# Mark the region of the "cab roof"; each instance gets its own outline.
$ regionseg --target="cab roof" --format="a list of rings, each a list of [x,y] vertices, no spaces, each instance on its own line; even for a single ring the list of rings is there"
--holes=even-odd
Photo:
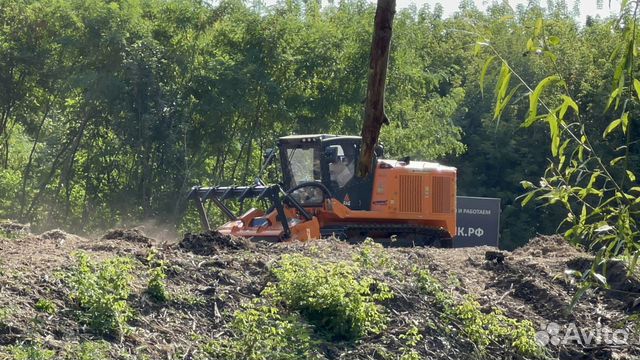
[[[300,142],[304,140],[309,141],[316,141],[320,140],[321,141],[330,139],[334,140],[335,139],[344,139],[357,140],[361,140],[361,136],[348,136],[328,134],[310,134],[306,135],[291,135],[278,138],[280,142]]]

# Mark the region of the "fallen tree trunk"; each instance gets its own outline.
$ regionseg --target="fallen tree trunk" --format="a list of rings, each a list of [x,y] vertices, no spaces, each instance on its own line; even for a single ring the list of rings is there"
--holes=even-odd
[[[358,176],[363,177],[368,175],[371,171],[373,153],[383,124],[388,124],[389,122],[384,111],[384,101],[385,85],[392,32],[392,26],[396,5],[396,0],[378,0],[374,23],[374,29],[370,57],[368,77],[368,83],[362,131],[361,130],[362,144],[358,169]]]

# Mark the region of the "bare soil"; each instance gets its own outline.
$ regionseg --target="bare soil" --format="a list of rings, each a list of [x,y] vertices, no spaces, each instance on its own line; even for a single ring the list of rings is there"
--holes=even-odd
[[[241,304],[257,297],[272,278],[269,269],[284,253],[300,253],[332,261],[351,260],[362,248],[332,239],[305,243],[275,244],[258,243],[222,236],[214,232],[186,235],[183,240],[172,244],[154,239],[135,229],[115,229],[94,240],[55,230],[39,235],[30,234],[27,227],[0,225],[10,236],[0,238],[0,312],[8,315],[0,319],[0,359],[9,358],[9,346],[37,342],[61,355],[73,344],[89,340],[104,340],[78,322],[78,308],[69,298],[69,290],[59,274],[70,270],[75,263],[74,252],[84,251],[97,261],[118,256],[132,257],[136,262],[132,296],[128,301],[136,313],[131,332],[120,339],[109,339],[111,359],[192,359],[202,356],[202,347],[208,340],[228,335],[226,327]],[[479,355],[468,341],[436,332],[429,322],[438,321],[437,310],[417,289],[408,276],[414,267],[428,269],[456,298],[472,294],[486,310],[497,308],[512,318],[529,320],[542,329],[551,321],[562,326],[573,323],[580,329],[624,329],[632,333],[626,345],[601,343],[584,346],[576,343],[548,345],[549,357],[559,359],[634,359],[640,356],[639,337],[635,333],[634,312],[638,309],[640,286],[635,278],[627,278],[624,264],[610,264],[607,274],[612,289],[588,292],[572,311],[568,309],[579,284],[566,270],[583,271],[591,266],[592,257],[568,244],[559,236],[540,236],[515,252],[504,252],[488,247],[456,249],[414,248],[383,249],[390,260],[389,269],[374,269],[368,274],[387,283],[396,296],[383,304],[390,319],[387,332],[352,343],[323,344],[323,352],[328,359],[397,359],[402,343],[400,336],[413,326],[420,328],[425,340],[418,350],[423,359],[475,359],[480,357],[496,359],[520,358],[499,344],[494,344],[486,354]],[[148,255],[152,251],[168,264],[167,286],[171,299],[164,303],[156,303],[146,293]],[[35,304],[41,299],[51,301],[58,310],[51,315],[36,311]]]

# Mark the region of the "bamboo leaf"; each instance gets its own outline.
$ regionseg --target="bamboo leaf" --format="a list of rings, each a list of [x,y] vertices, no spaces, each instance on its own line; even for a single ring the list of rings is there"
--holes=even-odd
[[[630,170],[626,170],[627,175],[630,180],[632,181],[636,181],[636,178],[635,174],[631,171]]]
[[[603,138],[606,138],[606,136],[618,127],[621,123],[621,119],[617,119],[613,121],[608,125],[603,134]]]
[[[529,181],[526,181],[524,180],[520,182],[521,186],[526,190],[533,189],[535,188],[534,184]]]
[[[563,104],[561,105],[561,109],[559,118],[564,120],[564,116],[568,108],[572,108],[574,110],[576,114],[579,114],[579,108],[577,104],[571,97],[564,95],[560,96],[563,100]]]
[[[621,88],[616,88],[610,95],[607,105],[605,109],[605,112],[610,108],[613,101],[617,99],[619,96],[621,92]]]
[[[587,139],[585,135],[582,135],[580,141],[581,144],[578,149],[578,158],[580,162],[584,161],[584,151],[585,147],[584,146],[586,143]]]
[[[617,157],[611,160],[610,163],[611,166],[614,166],[619,162],[624,159],[625,159],[625,156],[619,156],[621,157]]]
[[[488,70],[491,65],[494,61],[495,61],[496,57],[495,55],[488,58],[487,59],[484,64],[481,72],[479,81],[480,85],[481,94],[484,98],[484,81]]]
[[[499,118],[503,110],[507,104],[505,101],[506,93],[508,89],[512,73],[507,64],[503,62],[502,65],[500,75],[498,82],[498,86],[496,92],[496,104],[494,114],[494,120]]]
[[[636,93],[636,97],[637,96],[639,100],[640,98],[640,80],[634,78],[633,81],[634,88]]]
[[[513,88],[505,98],[500,101],[500,106],[496,108],[496,113],[497,117],[495,117],[499,120],[504,110],[509,104],[511,100],[517,91],[521,86],[521,84],[519,84],[514,88]]]
[[[552,140],[551,144],[551,148],[552,154],[555,158],[558,155],[558,151],[560,143],[560,135],[558,123],[558,119],[554,113],[550,113],[547,117],[547,122],[549,123],[551,139]]]
[[[581,211],[580,219],[579,221],[580,225],[584,225],[586,221],[587,215],[587,209],[586,204],[583,204]]]
[[[533,192],[529,192],[526,197],[522,200],[521,205],[524,207],[527,203],[531,201],[535,195],[536,194],[535,191],[531,191]]]
[[[537,115],[538,104],[540,100],[540,97],[545,88],[555,83],[562,81],[560,77],[556,75],[552,75],[542,80],[536,87],[530,96],[530,106],[529,113],[528,117],[526,121],[527,123],[531,123],[535,122],[535,118]]]
[[[628,112],[624,112],[621,117],[621,122],[623,133],[624,134],[626,134],[628,129],[629,123],[629,114]]]

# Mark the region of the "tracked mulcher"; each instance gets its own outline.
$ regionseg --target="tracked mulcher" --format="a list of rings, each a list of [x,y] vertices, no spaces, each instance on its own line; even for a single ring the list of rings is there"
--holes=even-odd
[[[204,205],[211,200],[230,220],[217,229],[220,233],[242,237],[272,241],[300,240],[305,241],[333,235],[350,242],[360,242],[369,237],[388,246],[430,246],[451,247],[456,231],[456,169],[431,162],[383,159],[382,147],[377,147],[373,161],[373,172],[364,178],[356,175],[361,138],[354,136],[321,135],[296,135],[279,138],[277,151],[269,150],[263,168],[279,156],[283,183],[267,185],[258,180],[251,186],[194,187],[189,194],[198,209],[203,227],[209,231],[210,225]],[[235,214],[225,203],[232,199],[242,202],[250,198],[268,201],[268,208],[262,210],[253,208],[241,214]]]

